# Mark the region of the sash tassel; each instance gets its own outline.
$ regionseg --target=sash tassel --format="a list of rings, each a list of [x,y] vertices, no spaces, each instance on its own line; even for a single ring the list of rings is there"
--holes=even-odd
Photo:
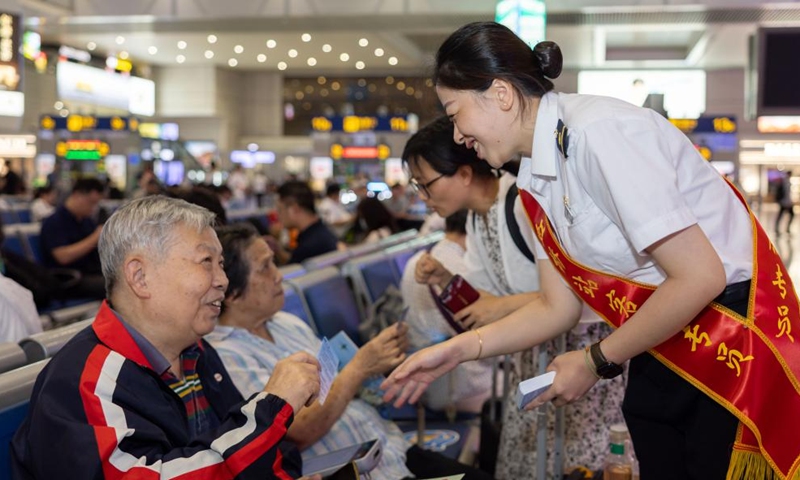
[[[737,443],[734,445],[726,480],[744,480],[748,479],[769,480],[779,480],[782,478],[772,467],[766,459],[756,447],[755,451],[751,448]],[[789,480],[800,480],[800,472],[798,472]]]

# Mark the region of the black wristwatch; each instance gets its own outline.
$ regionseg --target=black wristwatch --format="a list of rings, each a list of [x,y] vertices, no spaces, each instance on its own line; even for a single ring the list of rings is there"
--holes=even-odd
[[[615,363],[608,361],[603,354],[600,348],[600,342],[597,342],[590,347],[590,354],[595,366],[597,375],[604,379],[611,379],[616,377],[623,373],[623,367]]]

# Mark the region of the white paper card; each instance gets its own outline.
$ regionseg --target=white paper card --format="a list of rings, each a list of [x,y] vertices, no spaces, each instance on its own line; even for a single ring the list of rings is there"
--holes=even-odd
[[[553,371],[519,382],[516,394],[516,402],[519,409],[523,409],[524,407],[538,396],[545,392],[553,383],[555,376],[555,372]]]
[[[321,405],[325,400],[337,373],[338,365],[339,361],[327,339],[323,339],[321,348],[318,354],[317,359],[320,365],[320,390],[318,398]]]

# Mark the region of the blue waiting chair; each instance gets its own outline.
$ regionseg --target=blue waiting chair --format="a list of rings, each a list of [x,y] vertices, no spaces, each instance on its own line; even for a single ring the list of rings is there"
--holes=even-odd
[[[361,319],[356,301],[347,281],[335,267],[328,267],[323,269],[310,272],[305,275],[287,281],[301,296],[307,306],[318,335],[329,338],[341,331],[345,332],[356,344],[360,345],[360,338],[358,329]]]
[[[284,298],[285,299],[284,304],[283,311],[290,313],[302,319],[306,323],[318,334],[316,327],[309,312],[309,308],[301,294],[288,282],[283,282]]]
[[[0,374],[0,478],[11,479],[10,442],[27,415],[31,395],[36,378],[49,360],[45,360]]]

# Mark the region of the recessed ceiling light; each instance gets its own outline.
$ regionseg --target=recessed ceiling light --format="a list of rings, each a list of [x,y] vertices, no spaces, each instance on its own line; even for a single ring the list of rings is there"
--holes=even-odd
[[[343,53],[339,55],[341,56],[339,57],[342,62],[346,62],[348,61],[350,57],[349,56],[347,53]]]
[[[150,46],[148,49],[148,53],[152,55],[154,55],[158,53],[158,51],[157,47],[154,46]]]
[[[398,64],[398,60],[396,57],[392,56],[393,57],[389,57],[388,62],[391,65],[396,65]]]
[[[260,54],[258,55],[257,56],[257,60],[259,63],[263,63],[266,62],[267,58],[268,57],[264,54]]]
[[[375,56],[378,57],[382,57],[384,54],[385,53],[383,49],[381,48],[376,48],[374,52]]]
[[[231,67],[236,67],[238,64],[238,60],[234,58],[230,58],[228,61],[228,65]]]
[[[302,41],[308,43],[306,42],[310,42],[312,38],[310,34],[306,33],[303,33],[301,37]]]
[[[122,36],[117,36],[115,40],[118,45],[121,45],[125,42],[125,38]]]
[[[274,48],[277,46],[277,42],[275,40],[271,39],[269,39],[266,43],[267,48],[273,49]]]
[[[296,58],[298,55],[298,51],[295,49],[290,49],[288,52],[288,56],[291,58]]]
[[[178,49],[183,50],[187,48],[187,43],[184,41],[178,41],[177,44]]]
[[[405,90],[405,92],[409,95],[413,95],[415,91],[415,90],[412,86],[408,86]]]
[[[91,51],[95,50],[97,45],[96,44],[95,42],[88,42],[87,45],[87,49]]]
[[[277,68],[280,70],[286,70],[287,68],[287,64],[284,62],[282,61],[277,64]]]
[[[243,53],[244,49],[245,48],[241,45],[237,45],[234,47],[234,51],[236,54],[240,54]]]
[[[176,62],[180,64],[184,63],[186,59],[184,55],[177,55],[176,60]]]
[[[63,102],[59,101],[56,101],[54,105],[54,109],[59,110],[63,109],[64,107],[64,106]]]
[[[335,81],[334,80],[331,85],[332,90],[337,91],[339,90],[341,86],[339,82]]]
[[[313,57],[309,57],[311,58],[308,58],[307,63],[308,65],[313,67],[314,66],[317,64],[317,60]]]
[[[367,83],[366,79],[362,78],[357,81],[357,85],[360,87],[364,87],[368,84]]]
[[[332,48],[330,44],[324,44],[322,47],[322,51],[326,53],[328,53],[332,51]]]
[[[214,56],[214,52],[210,50],[206,50],[204,53],[204,55],[206,59],[212,59]]]
[[[395,80],[393,76],[387,76],[385,80],[388,85],[392,85],[393,84]]]
[[[59,113],[61,117],[65,117],[69,116],[69,111],[67,110],[61,110]]]
[[[127,60],[129,57],[129,53],[126,51],[121,51],[118,56],[119,56],[120,59]]]
[[[365,63],[362,61],[357,61],[355,65],[356,69],[361,70],[363,70],[365,67]]]
[[[216,43],[218,39],[216,35],[211,34],[207,36],[207,39],[208,43],[212,44]]]
[[[364,38],[360,38],[358,42],[359,46],[364,47],[368,46],[369,44],[369,43],[368,39]]]
[[[324,85],[327,81],[327,80],[325,76],[319,76],[317,79],[318,84],[320,85]]]

